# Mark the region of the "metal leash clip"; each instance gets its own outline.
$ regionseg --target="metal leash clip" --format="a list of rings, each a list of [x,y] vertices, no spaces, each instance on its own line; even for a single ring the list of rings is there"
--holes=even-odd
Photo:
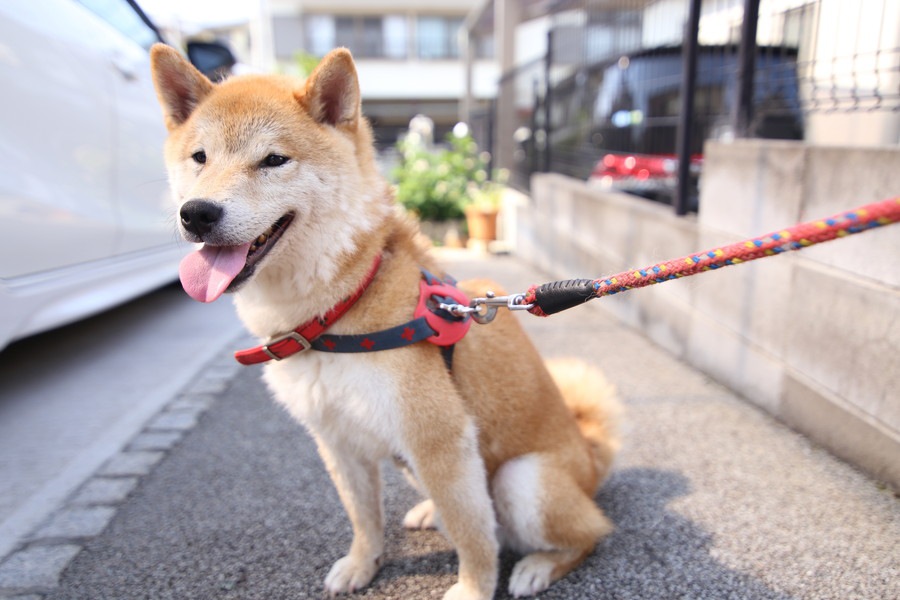
[[[485,324],[494,320],[499,307],[505,307],[512,311],[530,310],[534,305],[525,303],[525,294],[515,294],[503,296],[496,296],[492,291],[486,291],[486,297],[471,299],[469,307],[458,304],[440,304],[439,307],[453,315],[459,317],[470,315],[478,323]]]

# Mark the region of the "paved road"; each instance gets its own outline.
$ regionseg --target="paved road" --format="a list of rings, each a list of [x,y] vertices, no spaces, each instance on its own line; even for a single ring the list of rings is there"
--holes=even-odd
[[[173,284],[120,307],[74,325],[15,343],[0,352],[0,560],[18,541],[19,537],[43,521],[67,496],[142,428],[145,422],[176,394],[208,359],[205,353],[207,344],[219,349],[243,329],[227,302],[207,307],[187,299],[180,287]]]
[[[618,387],[626,406],[625,445],[611,478],[596,499],[618,527],[580,568],[541,596],[556,599],[744,598],[873,599],[900,598],[900,505],[893,494],[780,425],[615,321],[596,303],[546,319],[521,316],[545,356],[579,355],[601,367]],[[320,598],[324,574],[350,543],[350,528],[308,436],[267,398],[254,368],[231,371],[223,353],[118,456],[69,503],[67,519],[57,518],[0,565],[0,595],[54,599],[257,599]],[[454,579],[456,560],[450,546],[436,532],[403,532],[398,520],[417,497],[391,469],[386,469],[388,532],[386,565],[362,598],[439,598]],[[546,279],[509,258],[478,262],[455,255],[451,272],[458,277],[490,275],[515,290]],[[96,490],[123,481],[133,482],[130,490],[105,495]],[[500,586],[505,586],[515,557],[504,553]]]

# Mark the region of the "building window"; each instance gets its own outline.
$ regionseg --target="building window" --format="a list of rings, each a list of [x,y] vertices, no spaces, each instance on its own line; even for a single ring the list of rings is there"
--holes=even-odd
[[[309,15],[305,17],[305,50],[309,53],[316,56],[322,57],[335,47],[336,35],[335,19],[329,15]]]
[[[399,15],[384,16],[382,20],[383,30],[384,57],[399,59],[407,57],[409,39],[407,17]]]
[[[399,15],[377,16],[352,16],[308,15],[306,19],[306,27],[307,51],[315,55],[322,56],[334,47],[345,46],[358,58],[388,58],[399,59],[406,58],[408,41],[406,17]]]
[[[457,59],[460,55],[458,39],[460,29],[464,19],[455,17],[421,16],[417,18],[417,56],[422,59]]]
[[[494,37],[493,33],[481,35],[475,38],[475,57],[479,59],[491,59],[495,58]]]
[[[384,56],[384,47],[382,18],[378,17],[366,17],[361,19],[361,37],[360,41],[362,49],[362,55],[365,56],[379,57]]]
[[[355,54],[361,54],[361,50],[356,47],[355,31],[356,27],[356,19],[353,17],[335,17],[335,24],[336,35],[335,40],[335,46],[343,47],[347,47]]]
[[[413,21],[405,15],[313,15],[304,16],[305,50],[314,55],[323,56],[334,47],[348,47],[357,58],[374,58],[407,59],[410,49],[410,27]],[[463,21],[463,17],[453,17],[428,15],[415,18],[415,57],[422,59],[460,59],[459,37]],[[474,51],[479,58],[490,57],[493,53],[493,41],[491,37],[479,38]]]

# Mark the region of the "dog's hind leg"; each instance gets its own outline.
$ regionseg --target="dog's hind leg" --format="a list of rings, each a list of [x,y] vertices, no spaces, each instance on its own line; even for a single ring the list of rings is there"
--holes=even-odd
[[[403,520],[403,526],[407,529],[417,530],[422,529],[431,529],[440,528],[438,515],[433,501],[429,498],[420,502],[407,512]],[[410,484],[415,490],[424,495],[427,493],[416,479],[415,476],[407,465],[401,461],[395,458],[395,462]]]
[[[438,515],[434,503],[431,499],[426,499],[419,503],[407,512],[403,520],[403,524],[405,528],[414,530],[421,529],[440,529]]]
[[[552,457],[539,454],[529,454],[513,459],[502,465],[494,475],[492,489],[502,538],[505,545],[527,555],[514,566],[509,585],[509,593],[515,597],[532,596],[544,590],[554,581],[565,575],[589,555],[598,540],[611,532],[613,527],[594,502],[578,485],[564,468],[555,464]]]
[[[332,479],[351,522],[353,533],[353,539],[349,552],[333,565],[325,580],[325,588],[331,594],[353,593],[367,586],[379,569],[383,550],[383,513],[379,464],[370,458],[337,451],[320,436],[315,436],[320,454]]]

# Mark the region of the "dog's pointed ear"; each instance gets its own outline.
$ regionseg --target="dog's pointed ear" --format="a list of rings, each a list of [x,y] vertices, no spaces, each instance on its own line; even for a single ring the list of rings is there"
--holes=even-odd
[[[191,64],[175,49],[159,42],[153,46],[150,52],[152,78],[165,118],[166,126],[170,132],[186,121],[197,106],[212,89],[214,84]]]
[[[333,126],[344,125],[354,126],[360,117],[360,91],[356,69],[350,52],[344,48],[338,48],[326,55],[308,78],[304,87],[297,95],[297,99],[316,121]]]

